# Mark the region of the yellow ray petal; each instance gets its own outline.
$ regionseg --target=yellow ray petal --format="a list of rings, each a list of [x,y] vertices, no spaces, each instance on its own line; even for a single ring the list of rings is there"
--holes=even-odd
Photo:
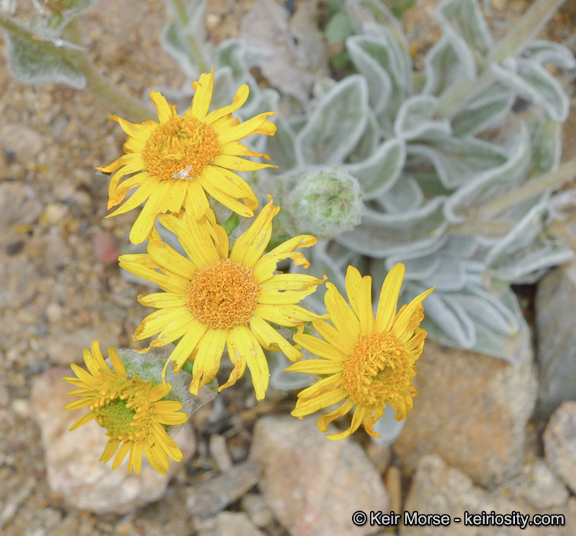
[[[200,120],[204,120],[205,119],[209,109],[213,93],[214,77],[214,68],[211,73],[205,73],[201,75],[198,81],[194,83],[195,95],[194,95],[190,114],[194,117]]]
[[[156,108],[158,115],[160,123],[165,123],[171,118],[177,115],[174,108],[168,104],[166,100],[159,92],[151,91],[150,96],[151,99]]]
[[[345,360],[345,355],[341,349],[328,342],[306,334],[296,334],[294,337],[294,341],[305,348],[312,353],[316,355],[330,360],[334,362],[341,363]]]
[[[233,99],[233,104],[225,106],[219,109],[215,110],[207,115],[205,121],[209,124],[213,123],[221,118],[229,115],[243,106],[247,99],[249,95],[249,88],[247,84],[243,84],[243,85],[239,87]]]
[[[402,263],[398,263],[390,270],[386,277],[381,289],[377,311],[375,329],[378,332],[389,331],[396,314],[398,298],[403,280],[405,271],[405,267]]]
[[[320,431],[325,432],[327,431],[328,424],[337,418],[346,414],[355,406],[350,400],[346,400],[344,403],[335,410],[325,415],[321,416],[318,420],[317,425]]]
[[[412,335],[412,333],[408,333],[407,329],[411,321],[414,314],[416,314],[423,301],[435,288],[431,288],[421,293],[409,303],[407,307],[403,308],[393,322],[391,330],[392,329],[397,338],[402,339],[402,342],[406,342]]]
[[[342,373],[343,369],[341,364],[333,361],[321,359],[306,359],[300,361],[283,370],[291,372],[296,372],[320,375]]]
[[[350,427],[346,430],[340,433],[332,434],[326,436],[326,438],[332,440],[336,440],[343,439],[349,436],[357,430],[362,423],[368,411],[367,408],[357,406],[354,412],[352,422]]]
[[[348,305],[345,300],[332,283],[326,283],[327,291],[325,295],[325,304],[331,320],[337,330],[348,340],[358,340],[360,333],[360,324],[358,319]]]
[[[302,356],[301,352],[292,345],[276,330],[256,314],[250,321],[250,327],[259,340],[265,343],[264,345],[268,350],[273,345],[277,345],[290,361],[294,362],[301,358]]]
[[[271,200],[262,210],[250,227],[238,238],[233,247],[230,258],[233,262],[238,262],[249,268],[253,267],[258,259],[262,256],[270,239],[272,230],[272,221],[274,217],[279,211],[279,207],[273,206]]]
[[[174,371],[178,373],[184,364],[196,349],[199,342],[207,331],[207,326],[197,321],[192,324],[189,330],[180,341],[169,357],[165,367],[172,361],[174,362]],[[163,373],[163,382],[164,380],[164,371]]]
[[[158,264],[163,272],[176,274],[187,280],[191,280],[196,272],[196,268],[194,264],[173,249],[166,243],[156,240],[150,240],[147,249],[152,260]]]
[[[360,324],[361,335],[365,336],[374,332],[374,316],[372,308],[371,291],[372,279],[369,275],[362,278],[358,270],[352,266],[348,266],[345,284],[347,296],[354,311],[359,320]]]
[[[220,362],[228,335],[227,330],[217,329],[208,329],[198,344],[196,356],[194,360],[193,372],[193,376],[190,388],[190,392],[197,396],[200,388],[213,379],[220,367]]]

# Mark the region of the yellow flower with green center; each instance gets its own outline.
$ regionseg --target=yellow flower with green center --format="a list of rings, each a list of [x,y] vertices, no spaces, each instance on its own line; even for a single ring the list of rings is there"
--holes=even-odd
[[[304,297],[314,292],[324,280],[303,274],[275,274],[277,262],[290,257],[297,265],[309,266],[305,257],[293,249],[313,246],[318,239],[309,235],[296,236],[265,253],[272,231],[272,220],[280,209],[269,202],[248,229],[238,238],[230,252],[228,236],[222,227],[216,224],[213,212],[209,210],[203,220],[197,220],[188,214],[160,216],[160,223],[175,234],[189,258],[185,258],[163,242],[154,230],[150,236],[147,253],[120,256],[120,266],[133,274],[155,283],[165,292],[138,297],[141,304],[159,309],[147,317],[135,331],[134,338],[140,340],[159,335],[144,352],[155,346],[160,347],[181,339],[165,365],[174,361],[174,371],[179,372],[189,358],[193,361],[193,377],[189,390],[194,394],[214,377],[219,369],[221,357],[226,346],[234,368],[227,382],[219,390],[233,385],[243,374],[248,364],[257,398],[263,400],[269,381],[268,364],[262,349],[281,350],[293,363],[303,356],[269,322],[288,327],[298,326],[318,316],[297,305]]]
[[[355,408],[351,425],[345,432],[328,435],[329,439],[341,439],[353,434],[362,423],[369,435],[379,437],[373,430],[374,423],[383,416],[387,402],[396,411],[395,420],[403,420],[413,405],[413,398],[417,393],[412,383],[416,370],[415,363],[422,353],[426,332],[418,326],[424,317],[422,302],[434,289],[430,289],[420,294],[396,313],[398,298],[405,271],[404,265],[398,263],[388,274],[382,287],[376,317],[374,317],[371,296],[371,276],[362,277],[356,268],[349,266],[345,282],[351,309],[333,284],[327,283],[325,303],[332,325],[322,320],[313,320],[313,326],[324,339],[304,334],[295,334],[294,341],[322,359],[301,360],[285,370],[320,375],[324,378],[298,394],[298,401],[292,415],[300,418],[344,400],[343,404],[335,410],[319,418],[318,427],[324,433],[331,421]]]
[[[159,213],[179,213],[183,207],[198,219],[202,218],[209,206],[207,194],[241,216],[251,217],[258,206],[258,201],[251,187],[233,171],[252,171],[274,166],[246,160],[242,156],[269,157],[264,154],[253,152],[239,141],[253,134],[274,135],[277,127],[266,119],[275,112],[263,113],[242,123],[231,115],[247,101],[249,90],[245,83],[238,89],[232,104],[208,113],[213,92],[214,72],[202,75],[193,85],[196,92],[190,109],[181,117],[177,115],[175,106],[169,105],[160,93],[151,91],[151,98],[157,109],[159,123],[152,120],[139,124],[133,124],[116,116],[111,116],[129,136],[124,146],[125,154],[110,165],[96,169],[106,173],[113,173],[109,188],[109,209],[120,204],[131,189],[138,188],[125,203],[109,216],[124,214],[146,202],[130,233],[130,241],[136,245],[146,239]]]
[[[176,444],[168,435],[166,427],[182,424],[188,419],[187,414],[178,411],[182,408],[182,402],[162,400],[171,391],[171,385],[164,383],[153,386],[151,380],[145,382],[137,376],[129,377],[115,348],[109,348],[109,355],[114,371],[110,369],[104,360],[97,341],[93,342],[91,352],[84,349],[84,359],[88,372],[75,364],[70,365],[77,377],[67,377],[63,379],[79,388],[68,393],[69,396],[80,396],[84,398],[66,405],[65,410],[72,410],[87,407],[91,410],[70,428],[71,431],[94,419],[101,426],[107,430],[108,442],[100,461],[107,463],[116,452],[112,468],[116,470],[129,452],[129,471],[134,470],[137,475],[140,471],[144,453],[153,468],[161,474],[166,474],[169,466],[169,458],[177,462],[182,460],[183,456]]]

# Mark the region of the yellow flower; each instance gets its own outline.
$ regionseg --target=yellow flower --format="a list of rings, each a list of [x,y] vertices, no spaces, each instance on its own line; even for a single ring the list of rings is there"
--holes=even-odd
[[[141,304],[160,309],[144,319],[133,336],[137,341],[159,334],[149,347],[164,346],[181,338],[166,364],[174,361],[174,371],[178,372],[189,358],[194,361],[190,391],[195,394],[217,374],[225,345],[234,368],[227,382],[218,389],[222,390],[234,384],[243,374],[248,364],[258,400],[263,399],[269,382],[269,370],[262,348],[280,350],[293,362],[303,355],[267,322],[285,326],[297,326],[318,316],[297,305],[304,297],[314,292],[322,280],[303,274],[274,274],[279,260],[290,258],[298,265],[309,266],[305,257],[293,249],[315,245],[317,238],[307,235],[296,236],[263,255],[271,236],[273,219],[280,209],[269,202],[247,230],[237,239],[230,253],[228,238],[223,228],[217,224],[210,209],[203,220],[196,220],[187,214],[160,216],[160,222],[177,236],[189,259],[182,256],[160,240],[154,231],[149,238],[148,254],[120,256],[120,266],[138,276],[158,284],[164,292],[138,298]]]
[[[110,369],[104,360],[99,347],[98,341],[94,341],[90,352],[85,348],[84,357],[88,372],[73,363],[71,367],[77,377],[67,377],[63,379],[79,388],[67,395],[85,397],[67,405],[64,409],[71,410],[87,407],[91,410],[71,427],[71,431],[94,419],[101,426],[107,430],[108,442],[100,461],[108,462],[117,450],[112,469],[116,469],[130,451],[128,471],[134,470],[136,474],[140,473],[143,453],[145,454],[153,468],[161,474],[166,474],[169,466],[168,457],[179,463],[183,457],[176,443],[167,435],[166,426],[181,425],[189,418],[186,414],[178,412],[182,407],[182,402],[162,400],[171,390],[171,385],[163,383],[153,386],[151,380],[145,382],[138,377],[129,377],[115,348],[109,348],[109,355],[114,371]]]
[[[430,289],[420,294],[396,313],[398,297],[404,274],[404,265],[398,263],[388,274],[382,287],[376,317],[374,317],[371,298],[371,276],[362,277],[356,268],[349,266],[346,277],[345,285],[351,308],[335,287],[328,282],[325,303],[333,326],[322,320],[315,320],[312,325],[325,340],[304,334],[294,335],[294,341],[323,359],[302,360],[285,370],[315,374],[325,376],[322,380],[299,393],[296,407],[291,414],[300,418],[344,400],[343,404],[334,411],[319,418],[318,427],[322,432],[326,432],[328,423],[345,414],[356,406],[350,427],[344,432],[328,435],[328,439],[342,439],[352,434],[363,424],[368,434],[379,437],[373,430],[374,423],[383,416],[387,402],[396,410],[396,421],[404,419],[413,406],[413,398],[417,393],[412,381],[417,372],[414,364],[422,353],[426,332],[418,327],[424,317],[422,302],[434,289]]]
[[[269,157],[267,155],[251,151],[239,141],[252,134],[274,135],[277,127],[266,118],[276,112],[263,113],[242,123],[231,115],[247,101],[249,90],[245,84],[238,89],[232,104],[208,113],[213,91],[213,73],[201,75],[193,85],[196,92],[190,109],[182,116],[177,115],[175,106],[169,104],[159,92],[151,92],[151,98],[157,109],[159,123],[152,120],[139,124],[133,124],[116,116],[111,116],[129,136],[124,146],[125,155],[109,165],[98,170],[107,173],[116,172],[110,181],[108,209],[115,207],[124,200],[129,190],[138,188],[126,202],[109,216],[123,214],[146,202],[130,233],[130,241],[136,245],[146,239],[159,213],[178,213],[183,207],[199,220],[209,207],[206,193],[225,206],[242,216],[251,217],[258,206],[258,201],[251,187],[232,170],[251,171],[273,166],[239,158],[245,156]]]

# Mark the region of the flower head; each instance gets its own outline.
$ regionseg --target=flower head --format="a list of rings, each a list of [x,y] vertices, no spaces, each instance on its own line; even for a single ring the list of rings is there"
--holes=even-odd
[[[136,330],[133,338],[140,340],[158,335],[149,347],[164,346],[181,338],[165,365],[173,360],[175,373],[190,359],[194,361],[190,391],[194,394],[217,374],[225,345],[234,367],[229,379],[219,390],[233,385],[243,374],[247,365],[250,370],[257,398],[262,399],[268,386],[269,370],[262,348],[283,351],[290,360],[296,361],[303,355],[267,322],[290,327],[318,317],[297,304],[306,296],[314,292],[323,280],[304,274],[274,274],[279,260],[290,258],[298,265],[309,266],[305,257],[293,249],[315,245],[317,238],[307,235],[296,236],[264,254],[272,234],[272,221],[279,209],[270,202],[262,210],[250,227],[238,238],[230,252],[228,237],[222,227],[216,224],[213,213],[209,210],[203,220],[197,220],[187,214],[160,216],[160,222],[176,235],[189,258],[185,258],[163,242],[155,232],[149,237],[148,254],[120,256],[120,266],[132,273],[159,285],[164,292],[139,297],[140,303],[159,309],[146,318]]]
[[[201,75],[193,85],[196,92],[190,109],[181,116],[177,115],[175,106],[169,105],[160,93],[151,91],[151,98],[157,109],[159,122],[150,120],[140,124],[133,124],[116,116],[111,116],[129,136],[124,146],[125,155],[106,167],[96,169],[108,173],[115,172],[110,182],[108,208],[115,207],[124,200],[129,190],[137,188],[133,195],[110,216],[126,213],[146,202],[130,233],[130,240],[136,244],[143,242],[147,237],[159,213],[179,213],[183,207],[198,219],[205,214],[209,206],[206,193],[225,206],[242,216],[251,217],[258,206],[258,201],[251,187],[232,170],[251,171],[273,166],[246,160],[242,156],[269,157],[250,150],[239,141],[252,134],[274,135],[277,127],[266,119],[275,112],[263,113],[242,123],[231,115],[247,101],[249,90],[245,83],[238,89],[232,104],[208,113],[213,91],[214,73]]]
[[[107,430],[108,442],[100,461],[108,462],[117,450],[112,469],[116,469],[130,451],[129,471],[134,470],[136,474],[140,472],[143,454],[145,454],[153,468],[161,474],[166,474],[170,458],[177,462],[182,460],[182,453],[166,431],[167,426],[183,424],[189,418],[186,414],[178,412],[182,407],[182,403],[176,401],[162,400],[171,390],[171,385],[163,383],[153,386],[151,380],[145,382],[137,376],[129,377],[119,356],[114,348],[109,348],[109,355],[114,371],[110,369],[104,360],[97,341],[93,342],[91,352],[84,350],[84,359],[88,372],[73,363],[71,366],[77,377],[67,377],[63,379],[79,388],[67,394],[71,396],[79,396],[83,398],[67,405],[65,409],[70,410],[89,407],[90,411],[75,423],[70,429],[71,431],[94,419],[101,426]]]
[[[430,289],[420,294],[396,313],[398,297],[404,274],[404,265],[398,263],[388,274],[382,287],[377,313],[374,317],[371,299],[371,276],[361,277],[357,269],[349,266],[345,283],[351,309],[333,284],[328,283],[325,302],[333,326],[322,320],[313,320],[313,326],[325,340],[304,334],[296,334],[293,340],[322,359],[302,360],[285,370],[321,375],[326,377],[315,384],[299,393],[296,407],[291,414],[299,418],[344,400],[343,404],[334,411],[319,418],[318,426],[321,431],[326,432],[328,423],[345,414],[356,406],[351,425],[346,431],[326,436],[330,439],[341,439],[353,433],[363,424],[368,434],[379,437],[373,430],[374,423],[383,416],[387,402],[396,410],[396,421],[404,419],[413,406],[413,397],[417,394],[412,382],[416,372],[415,363],[422,353],[426,332],[418,326],[424,317],[422,302],[434,289]]]

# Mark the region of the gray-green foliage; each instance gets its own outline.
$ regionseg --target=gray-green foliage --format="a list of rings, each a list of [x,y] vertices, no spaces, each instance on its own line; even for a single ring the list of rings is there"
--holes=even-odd
[[[14,75],[23,82],[30,83],[44,83],[51,82],[65,84],[78,89],[84,88],[86,84],[85,77],[64,52],[68,49],[78,49],[77,45],[71,43],[62,38],[62,34],[66,26],[76,17],[94,5],[98,0],[67,0],[50,4],[51,11],[47,10],[43,13],[35,13],[26,24],[20,21],[11,22],[10,27],[5,26],[6,34],[8,63]]]
[[[437,289],[426,301],[425,327],[431,337],[447,344],[472,349],[514,362],[522,358],[527,328],[510,285],[572,257],[572,251],[548,234],[547,228],[553,218],[549,192],[483,220],[478,217],[484,205],[558,167],[560,152],[559,123],[567,118],[570,103],[560,84],[545,67],[575,68],[571,52],[559,44],[533,40],[498,64],[489,61],[495,45],[475,0],[446,0],[438,7],[437,18],[443,34],[424,59],[424,82],[413,84],[412,64],[402,35],[375,21],[363,23],[345,44],[358,73],[337,83],[325,84],[317,93],[316,109],[305,118],[278,118],[279,134],[268,141],[267,150],[280,166],[278,177],[324,164],[339,164],[363,185],[365,206],[361,224],[331,241],[318,244],[311,253],[311,269],[318,275],[325,273],[342,292],[346,267],[351,263],[373,276],[376,297],[387,271],[399,261],[407,266],[401,302],[433,286]],[[466,81],[481,88],[455,108],[445,102],[448,93]],[[511,110],[518,98],[529,102],[528,110],[520,115]],[[360,0],[350,0],[346,5],[354,7],[367,3]],[[320,307],[320,293],[313,295]]]

